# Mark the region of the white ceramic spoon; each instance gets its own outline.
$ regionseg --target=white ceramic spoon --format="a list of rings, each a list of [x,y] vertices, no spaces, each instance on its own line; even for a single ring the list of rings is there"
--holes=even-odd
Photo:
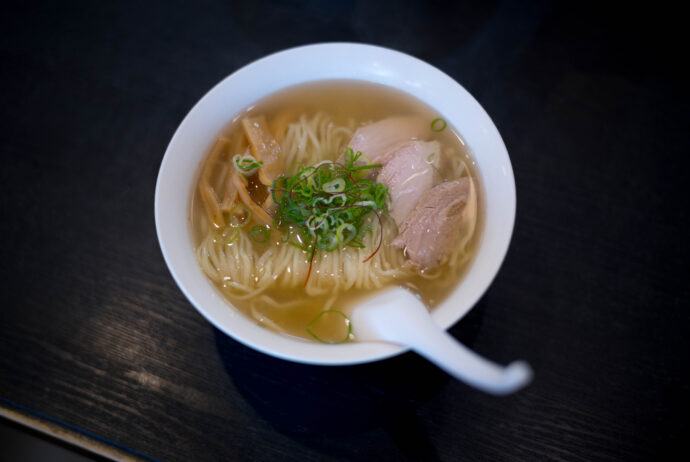
[[[470,385],[486,392],[499,395],[505,395],[515,392],[529,383],[533,375],[530,367],[525,361],[516,361],[504,368],[480,356],[466,347],[445,331],[435,324],[425,306],[411,293],[401,288],[397,288],[379,295],[356,307],[351,315],[353,331],[357,339],[363,341],[383,341],[409,347],[453,376]]]

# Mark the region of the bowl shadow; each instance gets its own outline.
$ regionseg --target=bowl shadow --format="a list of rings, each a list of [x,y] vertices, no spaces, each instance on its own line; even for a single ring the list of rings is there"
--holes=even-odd
[[[214,329],[216,345],[227,374],[247,402],[277,431],[308,446],[315,447],[325,453],[334,453],[333,440],[351,438],[374,429],[382,429],[406,458],[413,460],[439,460],[433,445],[417,413],[419,407],[437,395],[451,379],[446,373],[414,353],[407,353],[385,360],[361,365],[332,367],[300,364],[271,357],[244,346],[218,330]],[[481,301],[463,319],[448,331],[466,345],[471,347],[481,328],[483,316],[483,302]]]

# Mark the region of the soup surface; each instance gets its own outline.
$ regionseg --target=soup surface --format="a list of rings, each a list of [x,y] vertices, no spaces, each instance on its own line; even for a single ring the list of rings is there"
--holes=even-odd
[[[459,133],[442,119],[442,115],[405,93],[372,83],[334,80],[303,84],[284,89],[249,106],[231,120],[212,145],[200,166],[199,179],[191,194],[190,215],[196,253],[200,266],[228,301],[259,324],[285,334],[330,343],[353,340],[348,315],[356,303],[389,286],[403,286],[416,293],[430,310],[439,304],[459,282],[473,259],[483,226],[481,189],[475,164]],[[449,184],[454,180],[469,178],[474,204],[473,213],[465,212],[465,220],[437,265],[416,264],[411,246],[394,244],[402,229],[413,227],[408,222],[424,201],[433,201],[428,194],[410,205],[403,204],[408,185],[419,184],[422,177],[429,178],[430,185]],[[304,207],[290,199],[297,189],[286,189],[290,178],[300,188],[325,170],[342,171],[342,180],[331,181],[324,200],[313,208],[328,219],[339,198],[351,191],[362,191],[363,186],[381,189],[377,184],[382,181],[387,185],[384,207],[378,208],[370,201],[360,200],[349,210],[362,211],[363,217],[355,225],[335,223],[327,236],[334,244],[322,245],[320,226],[286,220],[286,203],[297,209]],[[402,179],[394,166],[396,158],[400,168],[410,166],[401,154],[373,159],[374,145],[381,149],[389,134],[385,130],[393,126],[399,132],[421,120],[425,129],[403,134],[408,151],[425,147],[434,151],[424,157],[427,165]],[[353,145],[373,147],[355,162]],[[422,250],[435,243],[422,241]],[[336,211],[348,215],[345,205]],[[353,170],[344,170],[349,160]],[[435,199],[442,207],[444,199]]]

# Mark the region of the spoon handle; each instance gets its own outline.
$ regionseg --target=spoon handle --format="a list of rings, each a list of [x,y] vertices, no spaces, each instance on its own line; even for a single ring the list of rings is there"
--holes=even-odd
[[[489,393],[499,395],[506,395],[514,392],[528,384],[532,376],[531,367],[524,361],[515,361],[504,367],[486,359],[468,348],[446,332],[442,331],[429,336],[421,337],[410,343],[411,348],[419,354],[437,365],[451,375],[474,387]]]
[[[374,315],[385,315],[386,323],[376,322],[373,335],[379,339],[411,347],[416,352],[437,365],[451,375],[472,386],[491,394],[502,395],[513,393],[529,383],[533,375],[530,367],[525,361],[516,361],[505,367],[501,366],[482,357],[468,348],[435,324],[425,307],[417,300],[411,297],[404,298],[398,296],[394,303],[382,304]],[[385,314],[380,310],[390,311]]]

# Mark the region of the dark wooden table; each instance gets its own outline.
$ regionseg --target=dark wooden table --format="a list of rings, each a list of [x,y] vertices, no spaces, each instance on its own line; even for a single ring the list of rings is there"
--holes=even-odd
[[[182,4],[167,2],[4,4],[0,16],[1,217],[0,406],[2,415],[110,456],[170,460],[556,460],[560,461],[661,460],[670,447],[687,439],[689,326],[688,241],[689,107],[684,18],[678,11],[627,7],[610,11],[574,4],[511,1],[470,4],[347,2],[205,2]],[[519,200],[513,242],[497,279],[472,312],[449,331],[481,353],[502,362],[525,357],[537,371],[533,385],[512,397],[496,398],[468,388],[411,354],[369,365],[333,368],[299,365],[264,356],[219,333],[194,310],[173,282],[161,256],[154,227],[153,200],[157,172],[168,141],[187,111],[211,86],[236,69],[268,53],[300,44],[333,40],[375,43],[413,54],[442,69],[466,87],[489,112],[505,139],[515,172]]]

